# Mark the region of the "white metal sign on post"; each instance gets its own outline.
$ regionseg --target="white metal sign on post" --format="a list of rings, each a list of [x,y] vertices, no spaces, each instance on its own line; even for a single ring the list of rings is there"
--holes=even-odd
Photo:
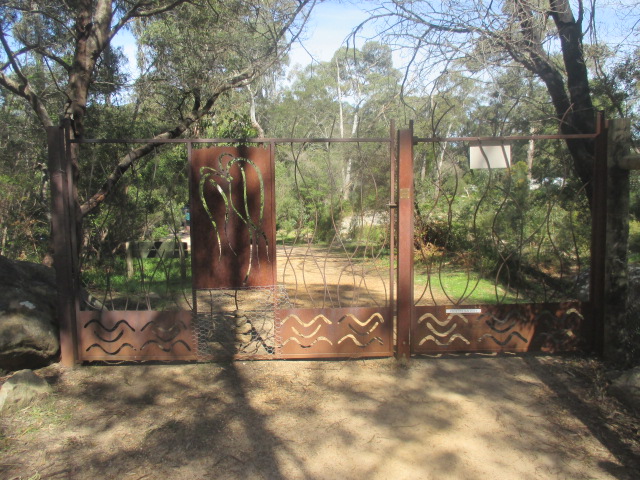
[[[484,140],[470,143],[470,169],[483,169],[508,168],[511,163],[511,145],[501,140]]]

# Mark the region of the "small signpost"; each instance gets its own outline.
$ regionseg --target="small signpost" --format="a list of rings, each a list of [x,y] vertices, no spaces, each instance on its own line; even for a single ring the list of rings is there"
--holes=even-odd
[[[470,143],[469,151],[470,165],[470,169],[485,169],[508,168],[511,163],[511,145],[501,140],[484,140]]]

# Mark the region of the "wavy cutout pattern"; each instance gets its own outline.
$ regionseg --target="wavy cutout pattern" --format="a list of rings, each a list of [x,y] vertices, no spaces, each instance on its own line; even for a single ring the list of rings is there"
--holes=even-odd
[[[186,342],[182,340],[178,340],[172,343],[169,347],[165,347],[159,342],[155,340],[149,340],[144,343],[140,349],[141,351],[145,349],[148,345],[154,344],[163,351],[167,353],[173,350],[176,345],[181,344],[189,351],[191,351],[190,346]]]
[[[367,320],[363,322],[359,320],[356,316],[350,313],[343,315],[337,322],[339,325],[344,319],[350,318],[358,324],[358,325],[363,327],[368,325],[373,319],[378,319],[378,323],[384,323],[384,317],[380,313],[376,312],[370,316]]]
[[[124,334],[124,331],[120,331],[116,338],[112,339],[106,339],[101,336],[98,332],[94,330],[94,336],[100,340],[101,341],[107,343],[113,343],[117,342]]]
[[[497,317],[491,313],[485,313],[481,315],[478,319],[478,321],[485,321],[487,325],[491,326],[492,324],[489,322],[493,322],[493,324],[504,325],[511,320],[514,316],[522,319],[520,313],[516,310],[511,310],[507,312],[505,317],[501,319]],[[513,325],[517,324],[517,320],[513,320]],[[509,330],[508,328],[499,333],[503,333]],[[498,331],[496,328],[492,327],[493,331]]]
[[[425,313],[418,319],[418,323],[424,322],[428,319],[430,319],[434,322],[443,327],[448,325],[455,317],[460,318],[464,323],[468,323],[468,319],[461,314],[449,314],[445,320],[440,320],[434,315],[430,313]]]
[[[437,336],[440,337],[445,337],[452,333],[456,328],[458,324],[453,324],[449,330],[445,332],[440,332],[435,329],[430,322],[429,324],[428,322],[427,327],[428,329]]]
[[[574,325],[567,325],[567,319],[575,315],[580,321],[584,321],[584,316],[575,308],[570,308],[564,312],[560,318],[556,317],[554,313],[548,310],[540,312],[536,317],[536,321],[543,319],[553,326],[552,331],[539,333],[539,336],[544,339],[547,346],[552,345],[554,349],[566,349],[567,341],[569,345],[577,345],[579,342],[579,338],[575,333],[573,329]]]
[[[171,329],[175,327],[178,327],[182,329],[180,330],[186,330],[187,328],[186,324],[181,320],[178,319],[178,321],[169,327]],[[144,331],[147,327],[152,326],[160,323],[156,320],[152,320],[148,322],[141,328],[140,332],[141,331]]]
[[[115,355],[119,354],[122,349],[126,347],[128,347],[136,351],[135,346],[134,348],[132,344],[126,343],[122,344],[119,348],[112,352],[107,351],[102,345],[95,343],[88,347],[85,351],[87,352],[94,348],[98,348],[100,349],[105,353],[109,355]]]
[[[317,343],[321,341],[325,341],[329,343],[330,345],[334,344],[327,338],[323,336],[320,336],[315,339],[312,343],[308,345],[304,345],[295,337],[290,337],[285,341],[284,341],[282,345],[284,347],[288,342],[293,341],[299,344],[301,348],[310,348]]]
[[[490,321],[485,322],[489,328],[495,332],[500,334],[505,333],[513,329],[517,324],[515,321],[506,327],[502,329],[496,328],[495,325],[494,327],[495,323],[490,323]]]
[[[172,323],[159,321],[155,320],[151,320],[142,327],[141,332],[145,330],[147,327],[151,327],[152,332],[158,339],[164,343],[172,342],[183,330],[187,330],[186,324],[181,320]]]
[[[497,344],[501,346],[505,346],[514,336],[518,338],[525,343],[528,343],[528,340],[522,336],[519,332],[511,332],[504,341],[501,341],[491,334],[488,333],[481,336],[478,340],[479,342],[486,338],[490,338],[492,340]]]
[[[429,341],[433,341],[436,345],[441,346],[448,346],[452,344],[454,340],[458,339],[462,340],[465,344],[469,345],[470,343],[462,334],[456,333],[450,337],[446,343],[441,341],[433,336],[434,335],[429,335],[423,338],[419,343],[420,346]]]
[[[306,328],[312,325],[319,319],[325,322],[326,324],[331,325],[332,323],[327,317],[321,314],[316,315],[313,319],[306,323],[302,320],[296,314],[290,314],[282,321],[281,325],[284,325],[289,319],[293,319],[297,321],[302,327]]]
[[[307,335],[301,333],[294,327],[292,327],[292,331],[298,336],[307,339],[314,337],[322,327],[322,325],[318,325],[316,329],[311,334],[307,334]]]
[[[377,328],[377,327],[381,324],[376,322],[370,330],[363,332],[361,332],[357,330],[350,324],[349,323],[348,327],[351,331],[357,335],[362,336],[367,336],[373,333]]]
[[[553,321],[563,324],[571,315],[575,315],[582,320],[584,320],[584,316],[575,308],[572,308],[567,310],[563,313],[562,317],[558,318],[554,315],[554,313],[548,310],[545,310],[541,312],[535,317],[535,321],[538,321],[547,316]]]
[[[124,319],[120,320],[110,329],[100,322],[100,320],[96,319],[91,319],[85,324],[83,328],[86,328],[93,323],[95,323],[99,325],[102,329],[110,333],[116,330],[120,325],[120,324],[124,324],[131,329],[131,331],[135,332],[136,330],[125,320]]]
[[[376,341],[381,345],[383,345],[383,340],[379,337],[375,337],[371,339],[366,343],[361,343],[355,336],[351,334],[347,334],[339,340],[338,341],[337,343],[340,344],[348,339],[352,340],[356,346],[360,347],[361,348],[365,348],[367,347],[371,344]]]

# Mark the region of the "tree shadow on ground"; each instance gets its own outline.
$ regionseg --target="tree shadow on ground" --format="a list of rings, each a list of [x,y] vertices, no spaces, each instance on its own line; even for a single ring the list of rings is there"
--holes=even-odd
[[[588,429],[565,410],[525,358],[518,357],[484,357],[444,359],[413,359],[406,367],[392,359],[380,360],[245,362],[219,364],[91,366],[64,372],[56,383],[55,408],[69,414],[56,423],[48,419],[32,434],[15,434],[0,466],[3,478],[30,477],[83,479],[160,478],[218,479],[235,478],[303,479],[418,478],[514,478],[529,480],[544,478],[631,478],[621,474],[628,465],[599,448]]]
[[[585,425],[594,437],[607,448],[619,463],[604,461],[600,463],[600,467],[618,479],[635,479],[640,471],[640,457],[630,449],[629,445],[620,437],[621,432],[612,427],[611,422],[607,419],[602,402],[588,402],[584,396],[590,394],[588,386],[579,384],[580,395],[571,387],[576,387],[577,382],[567,382],[567,369],[559,371],[557,366],[541,363],[539,357],[533,356],[527,356],[526,362],[541,381],[555,393],[555,397],[563,406],[568,411]],[[594,380],[578,379],[585,382]]]

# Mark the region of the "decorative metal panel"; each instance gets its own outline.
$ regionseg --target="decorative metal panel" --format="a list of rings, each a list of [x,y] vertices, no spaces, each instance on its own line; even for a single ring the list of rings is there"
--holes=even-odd
[[[277,336],[279,353],[282,358],[359,357],[393,356],[393,316],[390,308],[314,308],[312,309],[285,309],[277,311]]]
[[[196,360],[196,348],[194,348],[194,337],[191,326],[191,311],[104,311],[78,311],[78,330],[79,357],[80,361],[93,361],[192,360]]]
[[[413,353],[476,352],[517,352],[540,351],[553,352],[577,350],[581,347],[580,342],[585,342],[587,335],[581,304],[576,302],[553,304],[528,304],[514,305],[428,306],[416,307],[412,328],[411,346]]]
[[[218,147],[194,150],[190,160],[191,171],[190,186],[190,206],[193,286],[197,289],[222,288],[236,288],[271,285],[275,283],[274,265],[275,259],[275,235],[273,195],[272,153],[270,148],[242,147]]]

